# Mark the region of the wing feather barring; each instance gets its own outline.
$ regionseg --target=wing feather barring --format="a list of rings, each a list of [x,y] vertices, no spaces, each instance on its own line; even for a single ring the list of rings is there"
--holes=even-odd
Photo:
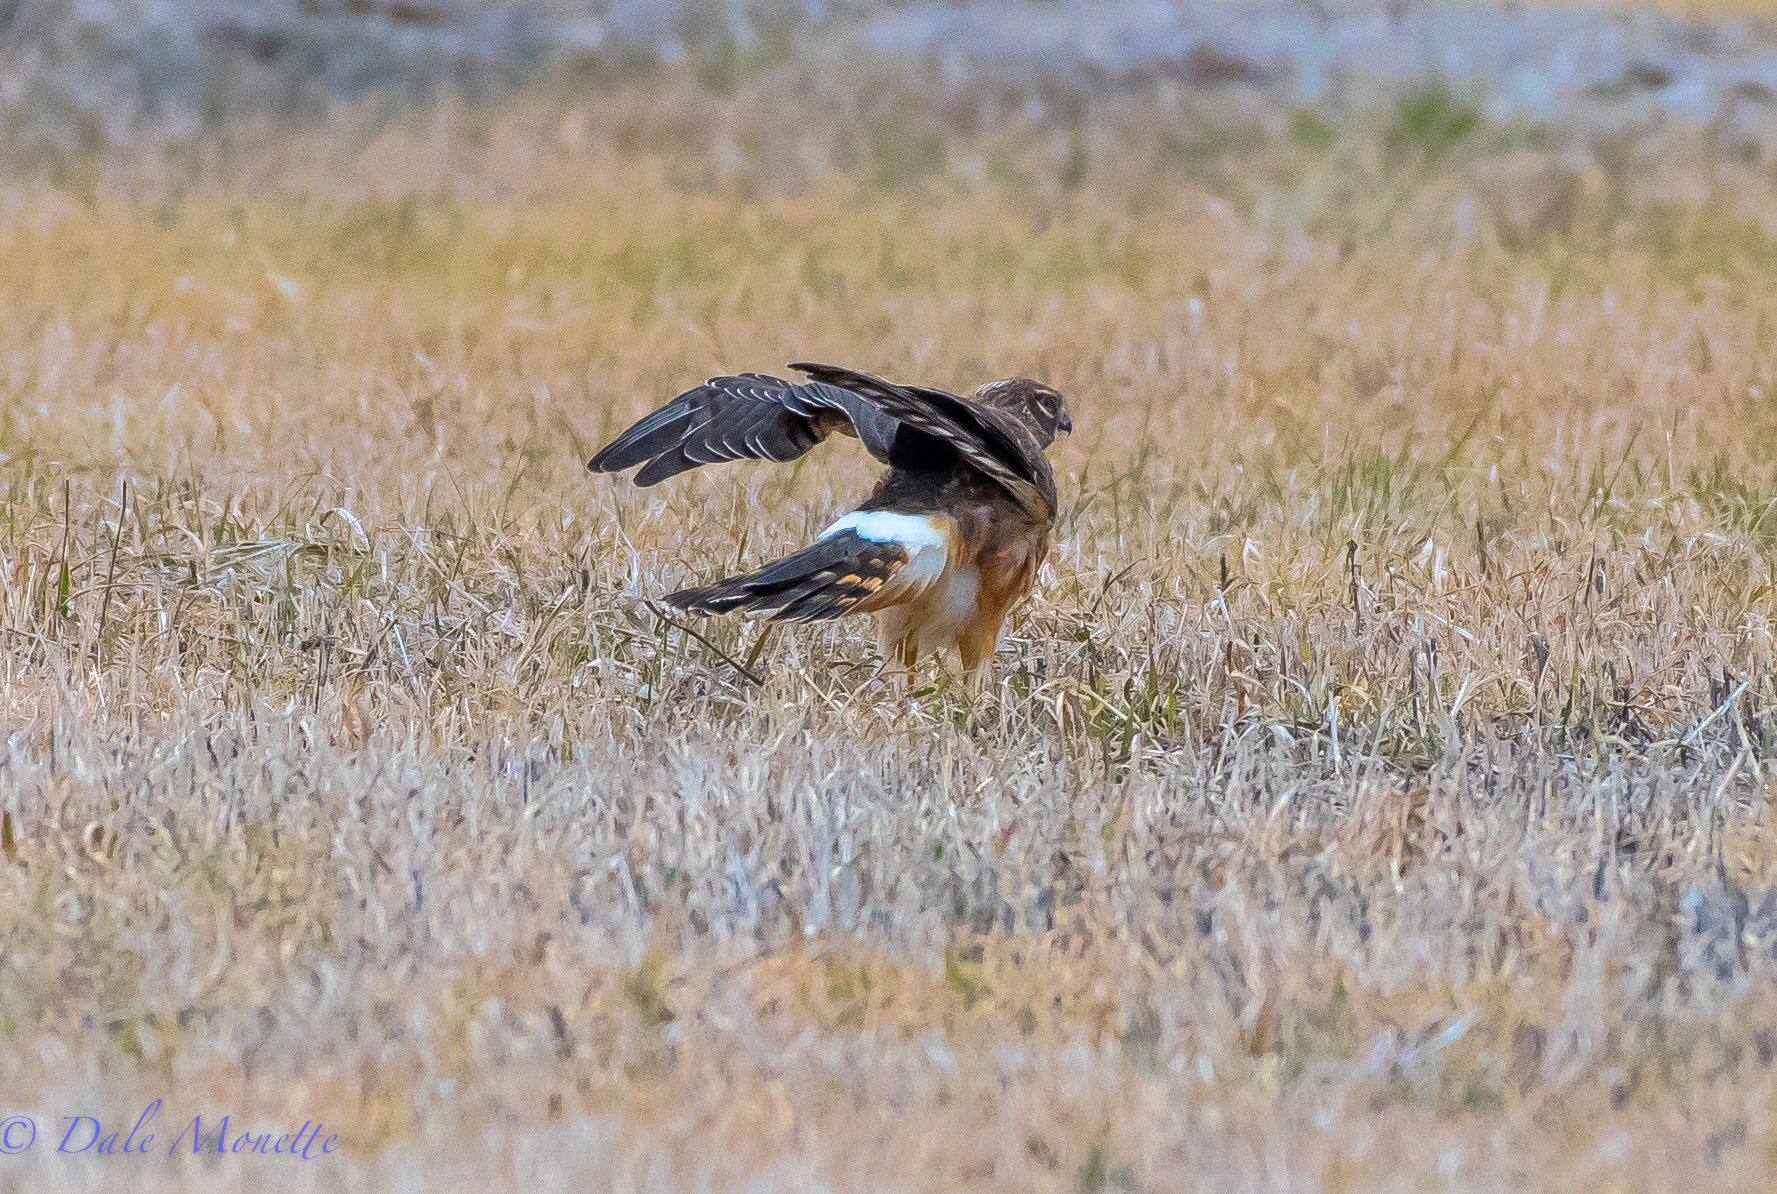
[[[776,621],[813,621],[866,612],[877,614],[885,657],[911,667],[921,655],[955,647],[971,677],[993,653],[1010,606],[1029,592],[1048,549],[1058,500],[1046,449],[1072,426],[1064,399],[1053,389],[1023,377],[988,383],[966,398],[937,389],[896,384],[833,365],[793,364],[810,379],[799,384],[755,373],[713,378],[643,418],[591,459],[590,471],[612,473],[641,465],[633,480],[647,486],[704,464],[741,459],[794,461],[835,432],[855,437],[888,468],[861,507],[830,525],[813,545],[751,572],[671,594],[668,603],[704,615],[760,610]]]

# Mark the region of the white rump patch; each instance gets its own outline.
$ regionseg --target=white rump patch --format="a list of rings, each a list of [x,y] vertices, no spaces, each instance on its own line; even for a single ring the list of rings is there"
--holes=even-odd
[[[948,549],[948,516],[907,514],[888,511],[857,511],[840,518],[820,533],[821,540],[850,529],[871,542],[893,542],[908,547],[911,555],[919,548]]]
[[[848,530],[871,542],[899,544],[908,552],[909,560],[865,608],[876,608],[910,599],[924,590],[945,573],[953,522],[947,515],[920,515],[883,511],[857,511],[840,518],[821,532],[819,538],[825,539]]]

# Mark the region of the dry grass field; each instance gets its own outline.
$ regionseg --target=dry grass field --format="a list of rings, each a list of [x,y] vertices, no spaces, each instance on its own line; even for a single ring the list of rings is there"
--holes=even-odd
[[[244,126],[0,185],[0,810],[0,1113],[37,1121],[36,1147],[0,1159],[0,1189],[283,1189],[1269,1191],[1766,1189],[1777,1169],[1777,853],[1772,839],[1777,579],[1777,199],[1769,166],[1699,131],[1555,144],[1545,130],[1491,127],[1438,91],[1338,124],[1163,93],[1073,122],[949,137],[887,120],[872,141],[823,140],[826,115],[630,86],[575,100],[549,94],[292,132]],[[870,628],[852,622],[777,634],[744,678],[755,625],[662,620],[651,598],[799,545],[869,487],[868,457],[845,441],[789,467],[724,466],[643,491],[582,467],[602,439],[704,375],[813,358],[953,387],[1029,373],[1067,393],[1079,432],[1058,446],[1059,545],[976,696],[931,664],[910,690],[881,677]],[[258,1133],[320,1119],[340,1144],[327,1158],[191,1155],[176,1133],[224,1115]],[[152,1156],[56,1155],[68,1115],[123,1130],[160,1098]]]

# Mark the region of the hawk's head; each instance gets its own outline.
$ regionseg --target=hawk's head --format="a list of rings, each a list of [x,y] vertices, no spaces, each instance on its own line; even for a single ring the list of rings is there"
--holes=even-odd
[[[1057,434],[1071,433],[1073,428],[1064,397],[1052,388],[1029,378],[1014,378],[986,383],[975,391],[974,398],[984,405],[1015,415],[1027,425],[1044,449],[1052,444]]]

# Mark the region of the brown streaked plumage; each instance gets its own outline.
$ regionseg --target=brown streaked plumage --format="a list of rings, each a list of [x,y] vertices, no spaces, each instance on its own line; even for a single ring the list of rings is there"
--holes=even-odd
[[[1061,394],[1024,377],[988,383],[967,398],[932,388],[901,385],[832,365],[792,364],[811,380],[798,384],[754,373],[710,379],[639,421],[588,462],[592,472],[615,472],[642,465],[634,480],[645,486],[706,463],[736,459],[795,460],[834,432],[855,436],[889,469],[856,511],[837,520],[809,547],[752,572],[668,595],[669,603],[692,612],[770,611],[772,620],[809,621],[867,612],[877,613],[884,655],[911,668],[920,656],[955,646],[971,676],[992,655],[1007,613],[1030,590],[1049,548],[1058,499],[1045,449],[1072,426]]]

